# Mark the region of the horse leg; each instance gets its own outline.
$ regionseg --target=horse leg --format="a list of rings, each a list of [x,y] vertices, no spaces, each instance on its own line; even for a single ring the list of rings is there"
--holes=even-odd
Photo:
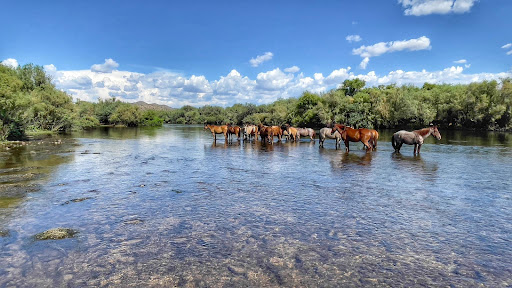
[[[349,152],[349,142],[347,139],[345,142],[346,150],[346,152]]]
[[[417,148],[418,144],[414,144],[414,152],[412,153],[416,154],[417,152]]]
[[[417,152],[419,155],[420,151],[422,144],[418,144],[418,148]]]

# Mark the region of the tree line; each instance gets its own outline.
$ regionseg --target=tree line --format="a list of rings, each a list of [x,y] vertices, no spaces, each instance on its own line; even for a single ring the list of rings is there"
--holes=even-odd
[[[418,128],[434,123],[445,128],[500,130],[511,130],[512,79],[508,78],[497,81],[485,81],[462,85],[425,83],[422,87],[407,85],[383,85],[375,87],[365,87],[366,83],[359,79],[345,80],[339,88],[322,93],[304,92],[297,98],[279,99],[270,104],[261,105],[249,104],[236,104],[230,107],[208,106],[198,107],[186,106],[168,111],[164,110],[142,110],[137,106],[111,98],[106,100],[101,99],[96,103],[81,101],[73,102],[72,97],[66,93],[56,88],[41,66],[28,64],[16,68],[0,65],[0,141],[24,138],[27,132],[42,131],[62,131],[86,129],[96,127],[102,124],[111,125],[140,126],[160,126],[163,122],[179,124],[232,124],[241,125],[246,123],[272,125],[280,125],[289,124],[301,127],[321,127],[334,122],[341,123],[355,127],[380,128]]]
[[[45,73],[43,67],[31,64],[15,68],[10,67],[0,64],[0,141],[11,140],[17,140],[25,138],[27,133],[36,133],[40,131],[68,131],[73,129],[78,130],[96,127],[102,124],[112,125],[140,126],[161,126],[163,122],[156,111],[149,110],[143,111],[138,107],[115,99],[101,100],[97,103],[78,101],[74,103],[71,96],[55,87],[50,76]]]
[[[489,81],[477,82],[465,85],[439,84],[425,83],[422,87],[389,85],[365,88],[365,81],[359,79],[345,80],[339,88],[323,93],[314,93],[306,91],[298,98],[280,99],[268,105],[238,104],[225,108],[214,106],[206,106],[199,108],[187,106],[167,112],[163,116],[166,122],[182,124],[200,124],[204,123],[217,124],[231,123],[240,125],[246,123],[273,125],[289,124],[301,127],[322,127],[334,122],[341,123],[355,127],[380,128],[418,128],[434,123],[445,128],[465,129],[510,130],[512,126],[511,116],[512,94],[512,79],[508,78],[500,81]]]

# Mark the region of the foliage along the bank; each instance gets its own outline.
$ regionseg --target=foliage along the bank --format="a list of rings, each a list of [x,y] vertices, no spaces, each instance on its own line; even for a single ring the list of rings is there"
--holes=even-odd
[[[365,88],[365,81],[358,79],[344,81],[340,88],[331,90],[325,93],[314,93],[306,91],[298,98],[281,99],[267,105],[239,104],[226,108],[207,106],[199,108],[187,106],[167,112],[163,116],[166,122],[182,124],[200,124],[204,123],[219,124],[231,123],[240,125],[246,123],[273,125],[281,125],[287,123],[297,126],[320,127],[333,122],[342,123],[356,127],[381,128],[416,128],[435,123],[444,127],[471,129],[508,130],[512,128],[511,114],[512,96],[512,79],[503,79],[499,81],[484,81],[467,85],[435,84],[424,83],[423,87],[390,85]]]
[[[163,122],[182,124],[227,124],[262,123],[268,125],[282,125],[287,123],[297,126],[320,127],[333,122],[343,123],[356,127],[381,128],[421,127],[433,122],[444,127],[472,129],[508,130],[512,128],[511,106],[512,102],[512,79],[507,79],[478,82],[467,85],[435,84],[424,83],[423,87],[390,85],[364,88],[366,83],[359,79],[345,80],[340,88],[331,90],[325,93],[314,93],[306,91],[298,98],[280,99],[267,105],[237,104],[226,108],[215,106],[194,107],[186,106],[168,111],[143,110],[138,107],[112,98],[94,103],[82,101],[73,102],[71,96],[55,88],[50,79],[42,67],[29,64],[24,66],[15,68],[0,65],[0,140],[23,138],[26,131],[36,130],[63,131],[74,129],[85,129],[95,127],[101,124],[133,126],[161,126]]]
[[[0,141],[23,139],[27,131],[66,131],[72,129],[85,129],[95,127],[101,124],[108,124],[132,126],[144,125],[149,126],[161,126],[164,120],[154,111],[142,111],[136,106],[113,99],[93,103],[82,101],[73,102],[71,96],[55,87],[50,78],[45,72],[43,67],[30,64],[25,65],[21,67],[13,68],[0,64]]]

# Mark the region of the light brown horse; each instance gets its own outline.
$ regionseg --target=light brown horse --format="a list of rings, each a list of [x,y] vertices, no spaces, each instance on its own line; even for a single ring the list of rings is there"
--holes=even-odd
[[[216,141],[216,134],[224,134],[225,140],[228,141],[228,126],[226,125],[219,126],[215,125],[205,124],[204,129],[205,130],[209,129],[213,136],[214,137],[214,141]]]
[[[233,134],[237,136],[237,139],[240,139],[241,133],[241,128],[238,126],[232,126],[231,124],[227,124],[228,128],[228,138]]]
[[[277,126],[271,126],[273,134],[273,136],[277,136],[279,141],[281,141],[281,140],[283,133],[283,129],[282,131],[281,127]]]
[[[393,134],[392,139],[392,146],[398,154],[403,143],[411,145],[414,145],[414,154],[420,153],[420,149],[424,141],[424,139],[431,135],[433,135],[437,140],[441,140],[441,135],[438,130],[437,126],[432,126],[418,130],[415,130],[411,132],[403,130],[397,132]]]
[[[261,125],[263,124],[259,124],[258,127],[258,128],[262,143],[265,139],[269,142],[267,143],[273,144],[273,131],[272,127]]]
[[[331,133],[338,131],[341,135],[346,147],[346,152],[349,152],[349,142],[362,142],[367,149],[367,150],[371,151],[373,145],[369,144],[372,138],[372,133],[369,129],[363,128],[355,129],[342,124],[335,124],[332,129]]]
[[[284,126],[291,140],[296,141],[298,140],[298,133],[297,128],[293,127],[288,124],[285,124]]]
[[[311,141],[312,140],[315,141],[315,137],[316,133],[313,128],[297,128],[297,132],[298,140],[300,140],[300,137],[309,137]]]

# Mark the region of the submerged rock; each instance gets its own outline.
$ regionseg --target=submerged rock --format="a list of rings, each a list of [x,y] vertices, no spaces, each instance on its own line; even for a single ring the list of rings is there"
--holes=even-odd
[[[0,230],[0,237],[8,237],[10,234],[8,230]]]
[[[34,238],[37,240],[56,240],[75,237],[73,236],[78,233],[80,233],[78,231],[68,228],[59,228],[61,227],[57,228],[51,229],[41,233],[35,235]]]
[[[90,197],[83,197],[85,198],[80,198],[69,200],[63,203],[62,205],[65,205],[70,203],[73,202],[75,203],[84,201],[92,198]]]

